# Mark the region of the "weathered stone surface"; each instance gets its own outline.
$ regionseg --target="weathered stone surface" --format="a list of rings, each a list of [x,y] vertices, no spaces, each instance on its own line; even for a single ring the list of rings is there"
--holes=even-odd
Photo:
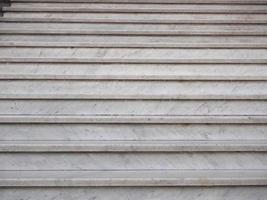
[[[5,15],[0,21],[0,199],[11,200],[126,199],[161,199],[172,200],[176,199],[221,200],[235,199],[239,200],[265,200],[267,181],[267,40],[266,16],[267,0],[165,0],[60,0],[12,0],[12,6],[4,9]]]

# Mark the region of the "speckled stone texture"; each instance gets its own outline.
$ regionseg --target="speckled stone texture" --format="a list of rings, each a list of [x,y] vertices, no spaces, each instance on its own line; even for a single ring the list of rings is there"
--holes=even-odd
[[[0,18],[0,200],[134,200],[138,199],[151,200],[267,200],[267,5],[267,0],[60,0],[11,0],[11,5],[3,8],[4,16]]]

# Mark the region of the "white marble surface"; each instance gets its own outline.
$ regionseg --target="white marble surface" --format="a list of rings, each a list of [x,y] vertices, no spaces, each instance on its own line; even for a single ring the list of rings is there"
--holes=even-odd
[[[226,115],[230,116],[232,115],[236,116],[249,115],[265,115],[267,112],[267,101],[237,100],[228,101],[222,100],[194,100],[190,101],[186,100],[175,100],[171,101],[157,100],[0,100],[0,115],[43,115],[47,116],[74,115],[120,115],[133,116],[135,115],[140,116],[144,115],[151,116],[173,116],[177,115],[186,116],[194,115],[201,116],[222,116]]]
[[[213,65],[205,64],[193,64],[189,65],[183,64],[176,65],[170,64],[98,64],[66,64],[32,63],[10,63],[8,64],[0,63],[0,79],[49,79],[60,80],[69,79],[102,80],[267,80],[267,69],[265,65],[259,65],[255,64],[247,65],[237,64],[233,65],[229,64],[211,64]],[[81,42],[76,45],[82,45],[85,43]],[[57,44],[54,41],[51,45]],[[48,44],[45,42],[40,42],[43,44]],[[25,44],[29,44],[29,42],[25,42]],[[60,42],[61,44],[65,44],[64,42]]]
[[[267,89],[266,74],[267,50],[266,27],[260,24],[266,21],[264,14],[238,14],[236,13],[266,12],[266,5],[210,4],[210,0],[200,1],[207,4],[165,4],[158,0],[145,0],[161,4],[87,4],[75,8],[112,9],[123,9],[152,12],[167,9],[172,12],[176,9],[213,12],[229,12],[233,14],[116,13],[91,13],[31,12],[40,8],[45,9],[53,4],[28,4],[28,12],[6,12],[3,20],[12,20],[16,23],[0,23],[1,40],[10,43],[0,43],[0,163],[0,186],[8,186],[16,188],[0,188],[0,199],[12,200],[107,199],[171,199],[226,200],[231,199],[254,200],[265,200],[266,196],[267,174],[266,142],[267,138]],[[124,43],[124,48],[110,47],[67,46],[72,42],[89,43]],[[188,48],[159,48],[160,43],[168,45],[183,43]],[[45,48],[39,43],[26,44],[31,41],[40,42],[52,42]],[[65,47],[53,47],[53,42],[66,42]],[[151,48],[127,46],[132,44],[143,45],[156,45]],[[214,186],[210,187],[163,187],[158,188],[154,186],[186,186]],[[97,186],[151,186],[147,187],[97,187]],[[49,9],[65,9],[58,3]],[[66,10],[80,4],[64,4]],[[213,3],[227,2],[234,3],[229,0],[214,0]],[[9,8],[18,11],[22,3]],[[174,24],[178,22],[193,22],[196,24]],[[245,185],[255,185],[259,187],[239,187]],[[197,48],[202,43],[210,46]],[[37,23],[19,23],[26,20]],[[94,186],[85,188],[71,186]],[[249,2],[257,4],[260,0]],[[235,0],[239,4],[245,1]],[[66,186],[53,188],[48,186]],[[134,0],[119,0],[126,2]],[[232,185],[238,187],[224,187]]]
[[[113,3],[101,3],[81,4],[73,2],[74,3],[62,3],[54,2],[52,3],[42,2],[38,1],[40,2],[31,2],[26,4],[24,3],[16,2],[12,3],[12,7],[10,8],[41,8],[39,7],[52,8],[54,7],[59,8],[70,8],[74,9],[79,8],[105,9],[124,9],[128,10],[133,9],[169,9],[173,10],[177,9],[177,10],[181,9],[190,10],[200,10],[205,9],[203,10],[209,9],[217,11],[226,10],[230,12],[231,11],[233,12],[237,10],[252,11],[263,10],[267,9],[267,5],[240,5],[232,4],[234,5],[220,4],[197,4],[199,5],[193,4],[161,4],[163,3],[153,4],[145,3],[145,2],[141,4],[135,3],[136,4],[130,3],[119,4]]]
[[[238,24],[226,25],[225,24],[221,25],[211,25],[207,24],[203,25],[194,24],[115,24],[117,23],[111,24],[104,24],[76,23],[71,24],[67,23],[29,23],[20,23],[4,23],[0,24],[0,28],[31,28],[29,29],[35,28],[46,29],[44,28],[51,29],[75,29],[98,30],[103,30],[101,31],[110,30],[117,30],[126,31],[133,30],[131,31],[141,30],[174,31],[184,30],[199,31],[213,31],[217,30],[226,31],[251,31],[251,29],[255,29],[259,31],[266,31],[267,29],[265,26],[259,25],[253,25],[249,24],[243,25]]]
[[[183,99],[259,99],[263,100],[267,98],[267,82],[262,81],[242,82],[238,82],[220,81],[216,82],[200,81],[185,82],[181,81],[172,82],[156,81],[152,82],[146,81],[130,82],[132,81],[53,81],[55,80],[37,81],[22,80],[18,81],[0,81],[0,98],[23,99],[104,99]]]
[[[17,171],[10,171],[0,172],[1,179],[0,180],[0,186],[21,187],[81,187],[85,186],[89,187],[94,186],[100,187],[105,186],[142,186],[146,187],[157,186],[213,186],[255,186],[253,185],[264,186],[267,182],[267,174],[262,170],[242,170],[238,171],[234,170],[197,170],[199,171],[191,170],[155,170],[151,171],[147,170],[129,171],[83,171],[25,171],[21,172]]]
[[[120,170],[130,170],[151,169],[149,170],[162,169],[176,170],[181,169],[207,169],[205,170],[214,169],[233,169],[237,170],[248,169],[267,169],[267,160],[266,153],[252,152],[244,153],[246,152],[216,153],[209,153],[204,153],[53,153],[49,154],[45,153],[4,153],[0,154],[1,165],[0,170]]]
[[[253,124],[252,125],[242,124],[231,125],[229,124],[189,124],[191,125],[175,124],[172,125],[168,124],[0,124],[0,138],[4,141],[10,141],[14,140],[21,141],[33,141],[31,140],[40,141],[58,141],[63,140],[70,141],[103,140],[101,141],[116,140],[132,140],[136,141],[143,140],[181,140],[179,141],[188,140],[200,140],[204,141],[215,140],[236,140],[240,141],[245,140],[267,140],[267,125]]]
[[[80,200],[108,200],[112,199],[123,200],[127,199],[130,200],[142,199],[149,200],[158,200],[162,199],[171,200],[190,200],[194,199],[203,200],[230,200],[234,199],[247,200],[265,200],[267,193],[266,187],[196,187],[102,187],[94,188],[83,187],[79,188],[0,188],[0,198],[7,200],[71,200],[75,199]]]
[[[7,34],[2,36],[1,34],[0,41],[39,41],[50,42],[48,41],[57,42],[106,42],[112,42],[117,43],[121,42],[142,43],[150,43],[154,42],[163,43],[206,43],[243,43],[241,42],[248,43],[267,43],[267,38],[264,36],[234,36],[236,37],[228,36],[193,36],[195,37],[189,36],[152,36],[154,37],[148,36],[129,36],[125,35],[124,37],[113,35],[103,36],[105,35],[51,35],[17,35]]]
[[[230,15],[222,14],[145,14],[147,13],[142,14],[126,13],[128,14],[108,13],[110,14],[104,13],[48,13],[50,12],[45,13],[45,12],[40,13],[28,12],[30,13],[24,12],[19,13],[13,12],[7,12],[6,14],[5,12],[5,17],[14,18],[69,18],[88,19],[96,18],[101,19],[124,19],[145,20],[143,19],[150,20],[187,20],[208,20],[206,19],[213,20],[240,20],[244,21],[249,20],[265,19],[265,15],[263,14],[245,14],[247,15],[239,14],[228,14]]]
[[[105,49],[101,48],[37,48],[39,47],[33,48],[26,47],[22,48],[7,47],[0,49],[0,58],[12,57],[31,58],[72,58],[78,58],[95,59],[99,58],[108,59],[141,59],[160,59],[164,60],[173,59],[227,59],[266,59],[267,51],[266,49],[221,49],[214,50],[208,49],[159,49],[155,48],[151,49],[135,48],[109,48]]]

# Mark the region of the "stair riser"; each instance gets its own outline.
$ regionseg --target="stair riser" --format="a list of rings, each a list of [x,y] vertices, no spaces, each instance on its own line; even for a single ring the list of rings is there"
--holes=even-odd
[[[121,14],[128,13],[132,13],[137,14],[141,13],[148,14],[181,14],[266,14],[267,12],[265,8],[247,9],[248,8],[242,9],[243,8],[230,9],[226,7],[217,8],[211,7],[198,8],[194,7],[184,7],[174,9],[172,8],[135,8],[121,8],[117,7],[113,8],[93,8],[77,7],[67,8],[59,7],[53,6],[55,7],[4,7],[3,10],[5,12],[26,12],[24,13],[31,12],[35,12],[40,13],[40,12],[63,13],[105,13],[103,14],[112,13],[117,13]]]
[[[43,100],[0,100],[0,115],[51,115],[49,116],[58,115],[124,115],[177,115],[220,115],[265,115],[267,112],[267,101],[193,101],[127,101],[121,100],[114,101],[102,100],[94,100],[90,101],[86,100],[82,101],[83,100],[53,100],[47,101]]]
[[[153,64],[155,65],[143,64],[130,64],[126,65],[120,64],[80,64],[35,64],[31,63],[25,64],[20,63],[8,64],[0,63],[0,79],[11,80],[9,79],[22,80],[31,80],[38,79],[43,80],[47,79],[54,80],[99,80],[267,80],[267,70],[266,65],[217,65],[215,64],[211,65],[199,64],[183,65]]]
[[[0,136],[1,140],[5,141],[20,140],[24,141],[43,140],[51,140],[56,141],[65,140],[69,141],[74,140],[74,141],[99,140],[162,140],[226,140],[266,140],[267,138],[266,125],[252,124],[254,125],[238,124],[234,125],[226,124],[211,124],[207,125],[203,124],[193,124],[187,125],[179,124],[175,125],[165,124],[158,125],[154,124],[82,124],[13,124],[0,124],[0,130],[1,128]]]
[[[162,43],[169,44],[182,43],[186,44],[199,43],[207,43],[205,44],[214,43],[223,44],[228,43],[226,44],[237,43],[256,43],[258,44],[267,43],[266,37],[262,36],[233,36],[190,36],[131,36],[117,36],[111,35],[107,36],[79,35],[52,35],[54,36],[48,35],[33,35],[27,34],[23,35],[15,34],[1,34],[0,41],[16,41],[25,42],[29,41],[42,42],[77,42],[86,43],[90,42],[113,43],[139,43],[153,43],[157,44]]]
[[[47,29],[80,29],[106,31],[112,31],[112,30],[116,31],[120,30],[125,31],[149,30],[162,31],[177,31],[181,30],[196,31],[249,31],[255,29],[258,31],[267,31],[267,27],[258,25],[182,25],[172,24],[174,25],[162,24],[158,25],[148,24],[128,24],[124,25],[120,24],[95,24],[73,23],[2,23],[0,28],[17,28],[17,29],[21,28],[25,29],[30,28],[30,29],[34,28]]]
[[[136,99],[155,99],[153,100],[174,99],[224,99],[252,100],[254,99],[263,100],[267,98],[267,85],[264,81],[244,82],[240,81],[232,82],[220,81],[216,82],[194,81],[185,82],[181,81],[172,82],[152,81],[126,81],[122,82],[120,81],[1,81],[0,84],[1,91],[0,92],[0,98],[3,99]],[[212,90],[215,86],[217,88],[216,93]]]
[[[251,20],[266,20],[265,14],[231,14],[227,15],[223,14],[159,14],[155,13],[147,14],[121,13],[60,13],[40,12],[42,13],[34,12],[5,12],[5,17],[9,18],[48,18],[46,19],[53,18],[65,18],[88,19],[107,19],[120,20],[121,18],[129,20],[152,20],[152,18],[155,22],[158,20],[208,20],[212,21],[221,20],[229,21],[234,20],[240,20],[245,22]]]
[[[228,60],[235,59],[266,59],[267,50],[227,50],[217,49],[219,50],[199,49],[151,49],[133,48],[129,49],[121,48],[109,48],[105,49],[99,48],[10,48],[0,48],[0,58],[13,57],[24,58],[22,57],[31,58],[29,57],[38,58],[67,58],[69,59],[74,58],[99,59],[101,58],[106,59],[110,59],[125,58],[125,60],[134,59],[142,60],[143,59],[149,60],[150,59],[157,59],[162,61],[166,60],[191,59],[211,59],[209,60],[222,59]]]
[[[205,0],[200,2],[196,0],[172,0],[168,0],[164,1],[164,3],[160,0],[113,0],[74,0],[76,1],[70,0],[40,0],[11,0],[12,3],[21,2],[31,2],[29,3],[36,2],[50,2],[57,3],[55,2],[74,3],[132,3],[134,4],[139,3],[144,4],[142,3],[148,4],[146,3],[152,4],[159,3],[164,5],[165,4],[242,4],[253,5],[258,4],[262,5],[266,4],[266,1],[264,0],[252,0],[254,1],[248,0],[212,0],[214,1],[209,0]]]
[[[194,10],[208,9],[213,10],[211,9],[218,10],[245,10],[243,11],[252,10],[263,10],[267,8],[267,5],[231,5],[223,4],[219,5],[213,4],[201,4],[201,2],[194,4],[164,4],[164,2],[156,4],[147,4],[143,3],[141,4],[135,3],[137,4],[125,3],[121,4],[115,3],[49,3],[35,2],[27,3],[23,2],[25,3],[12,3],[12,7],[10,8],[17,8],[15,9],[22,8],[29,8],[27,9],[34,8],[48,8],[52,9],[56,7],[57,8],[63,8],[61,9],[68,8],[77,9],[81,8],[86,9],[86,8],[97,9],[148,9],[173,9],[171,10],[178,9],[196,9]]]
[[[266,153],[220,153],[215,153],[140,153],[85,153],[49,153],[51,154],[43,153],[4,153],[0,154],[1,163],[0,170],[120,170],[156,169],[160,170],[167,169],[173,170],[186,169],[237,169],[266,169],[267,163]]]
[[[227,199],[250,200],[253,198],[256,200],[264,199],[267,194],[266,187],[213,187],[209,188],[203,187],[192,187],[188,188],[180,187],[145,187],[123,187],[125,188],[117,187],[108,187],[90,188],[86,187],[82,188],[38,188],[34,187],[25,189],[25,188],[0,188],[1,197],[6,200],[22,199],[23,200],[33,198],[36,200],[50,200],[54,198],[56,200],[60,200],[60,198],[64,198],[65,200],[80,199],[90,199],[96,198],[104,200],[110,200],[110,198],[120,200],[128,199],[133,200],[142,198],[147,199],[152,199],[156,197],[160,199],[171,200],[180,200],[195,199],[202,200],[213,199],[222,200]]]

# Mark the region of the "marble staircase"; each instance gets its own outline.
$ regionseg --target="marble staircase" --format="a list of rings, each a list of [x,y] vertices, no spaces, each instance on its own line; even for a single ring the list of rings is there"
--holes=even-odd
[[[4,14],[0,19],[0,200],[108,200],[112,199],[177,200],[252,200],[267,200],[267,0],[56,0],[11,0],[11,5],[3,7]]]

